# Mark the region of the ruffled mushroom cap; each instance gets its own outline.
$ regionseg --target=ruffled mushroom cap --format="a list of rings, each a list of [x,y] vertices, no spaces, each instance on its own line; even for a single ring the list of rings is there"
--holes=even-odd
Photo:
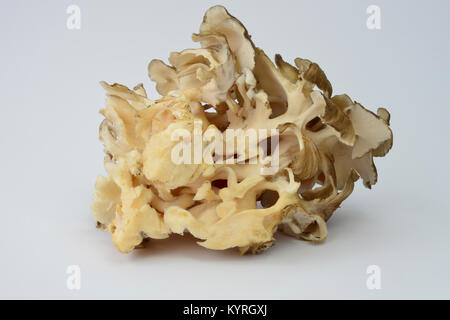
[[[332,85],[321,68],[310,60],[297,58],[293,66],[276,55],[274,64],[260,48],[254,46],[244,26],[221,6],[214,6],[206,12],[198,34],[193,34],[193,40],[200,43],[201,48],[172,53],[168,65],[160,60],[150,61],[148,72],[162,98],[152,101],[141,84],[132,90],[118,84],[111,85],[101,82],[107,93],[106,107],[101,112],[105,118],[100,127],[100,140],[104,143],[107,177],[98,176],[92,209],[99,226],[110,231],[115,244],[121,252],[128,252],[139,246],[145,238],[165,239],[174,233],[190,232],[204,248],[220,250],[236,247],[243,253],[256,253],[272,246],[276,230],[304,240],[321,241],[327,237],[326,222],[353,190],[355,183],[360,177],[366,187],[371,188],[378,180],[373,158],[384,156],[391,149],[393,136],[389,127],[390,115],[386,109],[379,108],[376,115],[346,95],[333,95]],[[250,161],[268,150],[244,148],[223,151],[215,147],[207,149],[209,158],[228,159],[236,154],[243,155],[238,165],[225,162],[174,163],[172,153],[176,144],[172,139],[175,132],[182,130],[188,134],[219,135],[229,129],[266,129],[270,134],[264,138],[257,138],[259,143],[277,137],[278,168],[268,174],[262,174],[268,163],[254,163]]]

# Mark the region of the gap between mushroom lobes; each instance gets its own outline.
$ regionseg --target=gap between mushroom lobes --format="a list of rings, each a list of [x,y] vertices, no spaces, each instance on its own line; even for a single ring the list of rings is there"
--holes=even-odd
[[[389,112],[379,108],[376,115],[344,95],[332,96],[331,84],[317,64],[305,59],[295,58],[295,66],[285,62],[278,54],[273,63],[262,50],[254,46],[244,26],[221,6],[214,6],[207,11],[198,34],[193,34],[193,40],[202,46],[198,49],[188,49],[170,54],[171,67],[159,60],[152,60],[148,69],[150,78],[156,82],[157,90],[163,97],[155,101],[149,99],[143,86],[139,85],[132,90],[119,84],[101,83],[107,92],[106,107],[101,112],[105,118],[100,127],[100,138],[105,148],[105,168],[109,177],[98,176],[92,208],[98,226],[109,231],[117,248],[122,252],[128,252],[139,246],[145,238],[162,239],[173,233],[182,234],[186,231],[201,240],[199,244],[207,248],[219,250],[236,247],[243,253],[250,252],[255,253],[270,246],[274,240],[273,234],[277,229],[294,237],[314,241],[324,240],[327,235],[326,221],[353,190],[354,182],[361,178],[368,189],[378,180],[373,158],[384,156],[392,146],[392,133],[389,127]],[[176,142],[171,141],[171,133],[179,127],[192,131],[194,120],[202,120],[203,128],[232,129],[279,129],[280,160],[278,173],[264,177],[260,173],[261,164],[224,165],[214,164],[175,165],[171,160],[171,150]],[[216,112],[204,112],[208,108],[213,108]],[[263,208],[257,206],[258,199],[262,202]]]

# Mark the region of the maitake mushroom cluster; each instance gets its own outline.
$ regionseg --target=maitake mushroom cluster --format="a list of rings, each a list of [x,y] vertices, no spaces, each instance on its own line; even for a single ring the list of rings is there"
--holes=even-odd
[[[301,239],[316,241],[324,240],[327,236],[326,222],[352,191],[356,180],[362,178],[363,184],[369,188],[377,182],[377,172],[372,158],[384,156],[391,148],[393,136],[389,126],[389,112],[379,108],[376,115],[344,95],[332,95],[331,83],[317,64],[305,59],[296,58],[294,67],[277,55],[274,64],[261,49],[255,47],[244,26],[221,6],[214,6],[207,11],[198,34],[193,34],[193,40],[200,43],[201,48],[172,53],[169,58],[170,66],[159,60],[152,60],[148,68],[150,78],[155,81],[157,90],[163,97],[154,101],[148,98],[142,84],[131,90],[123,85],[102,83],[107,92],[106,107],[101,112],[105,118],[100,127],[100,138],[105,148],[105,167],[109,177],[98,176],[92,208],[98,226],[109,231],[117,248],[125,253],[139,247],[146,238],[163,239],[173,233],[182,234],[188,232],[198,239],[201,246],[219,250],[238,247],[241,253],[255,253],[272,245],[277,230]],[[225,163],[175,164],[170,157],[176,143],[171,134],[180,127],[192,131],[197,120],[202,120],[202,130],[213,129],[223,132],[229,129],[276,129],[278,137],[279,165],[277,170],[270,175],[262,175],[261,170],[265,163],[249,163],[229,164]],[[236,150],[227,150],[223,155],[213,155],[226,158],[235,156]]]

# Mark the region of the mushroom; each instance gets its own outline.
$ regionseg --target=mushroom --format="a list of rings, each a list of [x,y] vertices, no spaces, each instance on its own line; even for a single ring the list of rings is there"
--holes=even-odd
[[[354,189],[355,182],[361,178],[364,186],[370,188],[377,182],[378,176],[373,158],[385,156],[391,148],[393,139],[389,111],[380,107],[375,114],[344,94],[333,96],[332,85],[319,65],[307,59],[297,58],[292,66],[277,54],[273,63],[262,50],[254,45],[245,27],[222,6],[214,6],[206,12],[198,34],[192,36],[201,47],[172,53],[169,58],[170,66],[159,60],[151,60],[147,70],[161,96],[158,100],[150,100],[142,84],[130,89],[122,85],[101,83],[107,92],[106,107],[101,112],[105,118],[100,127],[100,139],[104,144],[106,177],[99,176],[95,188],[92,210],[98,225],[109,231],[117,248],[125,253],[142,246],[143,240],[168,238],[171,234],[190,233],[199,240],[198,244],[206,248],[218,250],[238,248],[240,253],[258,253],[268,248],[274,243],[277,230],[297,238],[310,241],[323,241],[327,236],[326,222]],[[181,152],[183,162],[174,162],[174,156]],[[245,132],[258,132],[254,136]]]

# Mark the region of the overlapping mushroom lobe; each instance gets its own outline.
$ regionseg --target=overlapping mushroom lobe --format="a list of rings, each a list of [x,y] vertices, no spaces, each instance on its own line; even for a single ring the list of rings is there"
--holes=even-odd
[[[109,231],[117,248],[124,253],[141,246],[145,239],[162,239],[174,234],[192,233],[203,247],[220,250],[236,247],[243,253],[256,253],[271,246],[277,230],[304,240],[321,241],[327,237],[326,222],[353,190],[354,184],[360,177],[368,189],[377,182],[377,172],[372,158],[385,156],[392,146],[392,132],[389,127],[390,115],[384,107],[373,113],[346,95],[333,95],[332,85],[321,68],[311,60],[296,58],[293,65],[276,55],[274,64],[251,40],[245,27],[220,5],[207,10],[198,34],[192,36],[201,47],[172,53],[167,64],[160,60],[151,60],[148,72],[162,98],[151,100],[141,84],[130,90],[123,85],[102,83],[107,93],[106,106],[101,112],[105,118],[100,127],[100,140],[104,143],[106,177],[98,176],[92,208],[98,226]],[[246,143],[253,138],[257,144]]]

